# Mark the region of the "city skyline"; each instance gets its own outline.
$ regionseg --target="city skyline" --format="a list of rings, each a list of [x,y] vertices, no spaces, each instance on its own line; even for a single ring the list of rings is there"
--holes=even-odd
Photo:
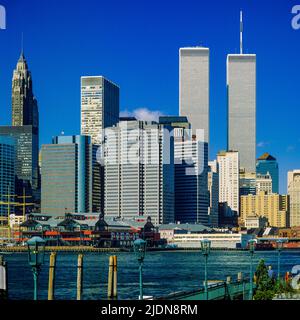
[[[72,18],[68,18],[69,26],[62,29],[61,20],[57,19],[54,36],[60,27],[63,35],[56,38],[58,48],[64,48],[64,52],[55,53],[56,49],[50,48],[49,52],[41,52],[35,41],[28,36],[32,33],[38,35],[31,28],[43,18],[49,18],[49,13],[43,12],[39,18],[34,18],[30,28],[25,24],[21,16],[17,25],[9,25],[10,20],[17,21],[16,17],[21,14],[22,4],[11,3],[6,5],[8,17],[8,29],[0,33],[1,40],[7,45],[7,52],[0,55],[1,61],[0,66],[2,70],[0,77],[2,88],[0,96],[0,103],[4,110],[1,125],[10,125],[11,93],[11,74],[20,53],[20,43],[16,40],[24,30],[25,55],[34,76],[35,94],[39,102],[41,125],[41,144],[49,143],[52,137],[64,131],[66,135],[80,134],[80,76],[103,74],[121,86],[121,111],[133,112],[137,108],[146,107],[152,111],[168,115],[178,115],[178,49],[182,46],[204,45],[210,48],[211,54],[211,118],[210,123],[211,130],[210,159],[214,159],[218,151],[226,147],[226,123],[226,108],[225,99],[226,83],[225,76],[226,54],[239,52],[239,12],[241,8],[229,1],[225,15],[220,22],[225,24],[225,36],[220,39],[212,29],[214,22],[203,17],[196,22],[199,26],[194,23],[184,26],[181,35],[170,40],[166,37],[153,39],[157,33],[156,26],[153,32],[146,32],[147,37],[141,43],[142,51],[147,48],[146,40],[152,39],[151,45],[155,48],[155,43],[161,46],[160,53],[164,59],[168,54],[169,59],[162,69],[160,63],[152,71],[131,45],[123,52],[123,56],[117,54],[115,44],[96,46],[85,55],[82,50],[77,50],[76,39],[65,38],[73,23]],[[242,8],[244,12],[244,49],[246,53],[250,51],[257,53],[258,84],[257,121],[257,157],[266,152],[273,154],[279,161],[281,192],[286,192],[287,170],[298,169],[297,158],[297,149],[298,139],[295,126],[291,125],[293,119],[289,119],[289,128],[278,114],[279,105],[288,105],[283,109],[292,111],[297,109],[297,102],[292,93],[295,84],[292,80],[297,68],[296,49],[297,31],[293,30],[290,23],[292,6],[288,4],[272,4],[273,10],[271,15],[263,17],[267,21],[277,20],[277,25],[272,24],[272,29],[268,33],[269,37],[264,38],[263,21],[254,18],[254,6],[246,1]],[[280,59],[281,50],[286,42],[295,49],[283,53],[289,56],[290,69],[285,59]],[[159,67],[166,81],[158,81],[161,88],[153,93],[153,89],[159,87],[152,81]],[[202,3],[197,6],[204,12],[208,13],[213,9],[207,4]],[[278,79],[283,76],[291,78],[288,85],[274,78],[273,68]],[[70,82],[67,86],[58,76],[64,73]],[[150,58],[146,55],[151,67],[158,62],[156,57]],[[61,18],[66,7],[63,2],[57,17]],[[106,31],[103,44],[109,40],[110,31]],[[111,31],[115,36],[117,31],[123,34],[119,27]],[[70,59],[62,66],[66,53]],[[74,23],[79,12],[74,8]],[[94,59],[100,53],[101,64]],[[57,61],[58,69],[50,70]],[[170,30],[164,26],[163,36]],[[50,87],[54,75],[57,81]],[[263,10],[267,5],[267,1],[260,6]],[[66,50],[65,39],[71,46]],[[267,59],[271,51],[274,59]],[[141,4],[139,8],[143,13],[145,8]],[[95,32],[104,35],[98,27]],[[96,6],[96,2],[90,1],[91,6]],[[52,44],[53,39],[49,38],[47,43]],[[274,90],[280,85],[282,91]],[[166,11],[166,7],[162,6],[162,12]],[[92,14],[90,6],[86,10]],[[47,31],[43,28],[43,23],[40,32]],[[112,58],[108,58],[110,53],[114,54]],[[86,30],[83,26],[80,34]],[[256,32],[260,28],[260,37]],[[125,70],[134,67],[131,72]],[[33,13],[40,9],[35,7]],[[224,71],[216,72],[217,68]],[[34,5],[29,1],[29,7]],[[261,44],[264,39],[267,44]],[[133,63],[131,53],[135,58]],[[47,75],[42,78],[42,72]],[[107,11],[111,9],[108,4]],[[130,38],[129,43],[135,39]],[[275,45],[279,50],[274,50]],[[104,52],[100,52],[100,47]],[[161,18],[158,14],[157,19]]]

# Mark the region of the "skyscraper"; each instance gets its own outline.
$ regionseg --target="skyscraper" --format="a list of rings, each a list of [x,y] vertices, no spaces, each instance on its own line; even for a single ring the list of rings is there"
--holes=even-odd
[[[91,212],[92,208],[92,177],[91,173],[92,165],[92,150],[89,136],[59,136],[54,138],[52,144],[42,145],[42,196],[41,209],[42,213],[56,216],[65,214],[66,212],[84,213]]]
[[[217,159],[219,170],[219,203],[226,203],[226,214],[229,216],[234,215],[239,213],[239,156],[238,152],[234,151],[222,151],[217,154]]]
[[[119,120],[119,87],[102,76],[85,76],[81,78],[81,134],[86,135],[91,137],[92,144],[97,145],[101,145],[102,139],[102,129],[115,125]]]
[[[33,93],[32,77],[27,64],[23,51],[22,51],[16,67],[13,73],[12,86],[12,126],[19,126],[30,125],[35,128],[39,128],[39,118],[37,101]]]
[[[240,167],[246,170],[246,172],[255,172],[256,152],[256,54],[243,54],[242,35],[242,27],[241,30],[241,48],[239,54],[229,54],[227,57],[227,81],[228,103],[228,150],[235,150],[239,152],[240,163]],[[241,20],[241,28],[242,26],[242,18]]]
[[[187,116],[192,128],[194,135],[197,129],[204,129],[204,141],[209,144],[209,76],[210,78],[209,69],[209,49],[202,47],[187,47],[185,48],[180,48],[179,53],[180,57],[179,74],[180,81],[179,86],[179,114],[182,116]]]
[[[294,170],[288,172],[288,179],[287,184],[288,194],[290,197],[290,227],[296,227],[300,226],[300,170]]]
[[[16,178],[15,191],[18,196],[22,196],[24,188],[27,196],[32,196],[35,203],[39,207],[40,197],[40,180],[38,160],[38,128],[28,125],[22,126],[0,126],[0,136],[9,136],[15,139],[15,170]],[[22,207],[16,209],[17,213]]]
[[[210,225],[214,227],[217,227],[219,223],[218,211],[219,195],[219,174],[218,165],[216,160],[212,161],[208,161],[208,180],[209,202],[209,206],[208,210],[209,220]]]
[[[150,216],[155,225],[166,223],[174,222],[174,170],[173,155],[174,151],[173,140],[168,139],[168,132],[160,125],[154,122],[139,121],[134,118],[127,118],[120,121],[117,126],[105,129],[104,159],[105,179],[105,215],[108,216],[131,219],[141,216],[147,217]]]
[[[274,157],[268,153],[265,153],[257,159],[256,166],[256,170],[257,174],[265,175],[269,173],[272,179],[272,192],[275,193],[279,193],[279,170],[278,163],[275,157]]]
[[[14,196],[10,196],[15,194],[15,141],[13,138],[4,136],[0,138],[0,201],[3,202],[14,201]],[[8,205],[0,204],[0,216],[8,216]],[[10,213],[13,213],[13,208],[10,208]]]
[[[166,117],[160,117],[159,122],[167,128],[171,128],[174,139],[174,152],[175,174],[175,220],[182,223],[197,223],[208,224],[208,209],[209,205],[208,196],[208,182],[207,178],[208,170],[208,152],[207,143],[203,141],[202,137],[197,137],[190,132],[191,126],[186,117],[164,116]]]

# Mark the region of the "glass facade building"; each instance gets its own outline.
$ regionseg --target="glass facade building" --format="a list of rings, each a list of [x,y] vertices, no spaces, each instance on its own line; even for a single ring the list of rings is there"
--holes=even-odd
[[[256,166],[256,173],[261,175],[265,175],[269,173],[272,179],[272,192],[275,193],[279,193],[279,168],[277,160],[274,157],[267,153],[264,153],[262,156],[257,159]]]
[[[24,187],[27,196],[32,196],[34,202],[38,204],[40,201],[40,177],[38,161],[38,154],[39,150],[38,141],[38,129],[33,127],[29,125],[27,126],[0,126],[0,136],[9,136],[15,139],[15,154],[16,152],[15,167],[16,180],[15,191],[17,196],[22,196]]]
[[[10,137],[1,136],[0,139],[0,201],[3,202],[8,202],[8,201],[12,202],[15,200],[13,196],[15,192],[15,140]],[[8,216],[8,205],[0,204],[0,216]],[[10,207],[10,213],[14,213],[13,207]]]
[[[209,204],[208,181],[208,147],[206,142],[192,135],[191,129],[191,125],[188,121],[187,117],[176,117],[172,116],[168,117],[160,117],[159,122],[167,128],[169,127],[172,131],[172,135],[174,139],[174,154],[175,176],[175,221],[183,223],[196,223],[209,224],[208,210]]]
[[[52,144],[42,146],[42,197],[41,210],[43,214],[58,215],[66,214],[66,212],[81,213],[91,212],[92,208],[92,176],[91,172],[92,168],[92,154],[91,141],[90,137],[84,136],[59,136],[53,138]]]

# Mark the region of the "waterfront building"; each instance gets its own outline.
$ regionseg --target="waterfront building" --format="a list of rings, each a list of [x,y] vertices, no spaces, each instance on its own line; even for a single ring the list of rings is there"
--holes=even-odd
[[[268,223],[268,219],[264,217],[253,215],[255,216],[249,216],[245,218],[245,222],[244,222],[246,230],[247,229],[254,229],[263,228],[267,227]]]
[[[0,139],[0,201],[5,203],[10,202],[14,202],[15,186],[15,140],[10,137],[1,136]],[[0,217],[8,217],[9,212],[8,209],[8,205],[4,204],[0,204]],[[10,206],[10,213],[14,213],[14,208]]]
[[[293,227],[299,227],[300,225],[300,170],[294,170],[288,172],[287,190],[290,197],[290,226]]]
[[[155,122],[139,121],[134,118],[119,119],[121,120],[116,126],[105,129],[104,146],[104,176],[105,182],[104,209],[106,217],[112,217],[126,219],[132,219],[138,217],[151,217],[153,224],[169,223],[174,221],[174,144],[173,140],[170,136],[169,130],[165,130],[165,126],[158,124]]]
[[[15,172],[16,176],[15,191],[16,195],[20,197],[23,196],[24,189],[27,196],[32,196],[32,200],[28,199],[30,202],[34,202],[36,207],[39,208],[40,204],[40,178],[38,160],[39,155],[38,152],[39,148],[38,143],[38,131],[35,127],[28,125],[22,126],[0,126],[0,136],[9,136],[15,140]],[[16,211],[21,213],[22,210],[20,206]]]
[[[268,194],[273,193],[273,181],[271,176],[269,172],[268,173],[264,175],[260,174],[257,174],[256,179],[256,194],[258,194],[262,191],[268,193]]]
[[[271,176],[272,182],[272,192],[275,193],[279,193],[279,168],[278,163],[275,157],[271,156],[269,153],[265,153],[257,159],[256,166],[256,170],[257,174],[265,175],[268,174]]]
[[[91,141],[90,137],[84,136],[58,136],[53,138],[52,144],[42,145],[42,201],[41,205],[42,213],[52,215],[60,215],[69,212],[75,212],[79,213],[92,211],[92,194],[91,190],[92,186],[92,154]]]
[[[160,124],[170,127],[173,133],[174,141],[175,184],[175,221],[183,223],[198,223],[209,224],[208,208],[209,206],[208,191],[208,147],[202,136],[193,135],[191,131],[191,126],[186,117],[176,117],[172,116],[168,117],[164,116],[159,118]],[[216,220],[214,216],[214,222]]]
[[[242,31],[241,33],[241,46],[239,54],[229,54],[227,57],[227,81],[228,103],[228,150],[235,150],[239,152],[240,166],[242,168],[247,172],[255,172],[256,154],[256,54],[243,54],[242,37]],[[241,20],[241,27],[242,25],[242,18]]]
[[[108,127],[110,127],[118,123],[119,119],[119,87],[109,80],[102,76],[83,76],[81,79],[81,135],[90,136],[93,145],[101,145],[102,141],[102,130]]]
[[[217,154],[217,159],[219,171],[219,203],[227,204],[222,206],[226,208],[225,216],[234,216],[239,214],[239,153],[236,151],[222,151]]]
[[[201,248],[201,241],[205,239],[210,240],[212,248],[229,248],[227,249],[246,248],[247,246],[247,242],[253,236],[245,234],[228,232],[219,232],[200,224],[168,224],[159,226],[160,238],[162,239],[166,239],[169,245],[180,248]]]
[[[209,161],[208,164],[208,181],[209,203],[208,213],[209,219],[209,224],[214,227],[217,227],[219,223],[219,214],[218,210],[219,198],[219,176],[217,160],[213,160],[215,161]]]
[[[192,128],[194,135],[196,130],[200,129],[204,130],[204,141],[209,144],[209,81],[210,76],[209,69],[209,49],[202,47],[187,47],[183,48],[180,48],[179,53],[179,79],[179,114],[182,116],[187,116]]]
[[[258,194],[254,195],[241,196],[240,200],[241,202],[241,210],[240,212],[241,220],[245,222],[247,218],[255,216],[260,217],[264,217],[268,219],[268,222],[271,227],[285,227],[289,226],[289,195],[269,194],[266,192],[262,191]]]

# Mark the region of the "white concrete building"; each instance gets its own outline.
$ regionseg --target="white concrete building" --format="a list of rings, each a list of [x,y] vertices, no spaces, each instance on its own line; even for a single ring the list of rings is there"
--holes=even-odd
[[[271,194],[272,192],[272,178],[270,174],[268,173],[265,175],[257,174],[256,177],[256,194],[259,194],[261,191],[266,192],[268,193],[266,194]]]
[[[104,174],[105,184],[104,207],[105,215],[127,219],[137,218],[138,216],[151,217],[153,224],[169,223],[174,221],[174,144],[173,139],[169,139],[169,131],[164,130],[163,126],[153,122],[138,121],[134,118],[118,122],[117,126],[109,128],[105,130],[104,154]]]
[[[234,213],[239,213],[239,153],[236,151],[222,151],[217,154],[217,159],[219,170],[219,203],[227,203],[228,209],[229,207],[229,212],[227,212],[227,215],[231,215]]]
[[[300,170],[294,170],[288,172],[288,177],[287,186],[288,194],[290,197],[290,227],[296,227],[300,226]]]
[[[179,114],[182,116],[187,116],[192,128],[194,134],[197,129],[203,129],[205,142],[209,143],[209,80],[210,76],[209,71],[209,49],[202,47],[186,47],[184,48],[180,48],[179,53],[180,58],[179,65],[179,109]]]

